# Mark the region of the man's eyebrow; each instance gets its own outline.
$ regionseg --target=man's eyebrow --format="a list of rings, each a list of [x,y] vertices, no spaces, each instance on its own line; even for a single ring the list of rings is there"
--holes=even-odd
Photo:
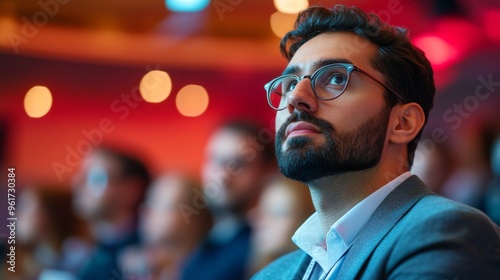
[[[326,65],[338,63],[347,63],[352,64],[352,61],[348,59],[344,58],[331,58],[327,59],[321,59],[312,63],[312,69],[316,70]],[[294,65],[290,65],[292,66],[288,66],[283,72],[282,75],[294,74],[297,75],[301,72],[301,67]]]
[[[316,70],[326,65],[338,63],[345,63],[352,64],[352,61],[348,59],[344,58],[331,58],[329,59],[322,59],[317,61],[313,63],[314,70]]]
[[[299,71],[300,67],[296,66],[290,66],[286,67],[284,71],[283,70],[282,75],[295,74],[297,74]]]

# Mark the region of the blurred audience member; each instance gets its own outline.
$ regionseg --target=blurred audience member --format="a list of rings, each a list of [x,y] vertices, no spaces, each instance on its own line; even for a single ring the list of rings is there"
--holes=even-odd
[[[425,139],[420,141],[415,152],[414,163],[411,169],[412,173],[419,176],[425,184],[435,192],[441,194],[442,194],[442,186],[447,182],[455,167],[455,161],[452,156],[446,145],[436,143],[430,139]]]
[[[298,249],[296,245],[292,242],[291,238],[295,231],[308,217],[314,213],[314,208],[310,196],[309,190],[302,183],[291,180],[279,174],[271,180],[264,190],[257,208],[252,217],[252,225],[254,229],[252,240],[253,254],[250,275],[252,275],[280,256],[284,254]]]
[[[485,212],[496,224],[500,226],[500,136],[498,136],[495,141],[492,147],[491,152],[491,165],[493,177],[487,188],[484,196],[483,207]]]
[[[79,278],[92,280],[105,279],[122,279],[121,270],[117,265],[116,257],[123,249],[138,243],[137,220],[138,207],[142,202],[147,187],[150,181],[149,171],[141,161],[120,151],[109,148],[101,147],[96,149],[83,160],[80,170],[74,179],[74,206],[76,213],[87,221],[91,235],[96,243],[94,252],[79,274]]]
[[[481,126],[474,123],[469,123],[460,130],[456,130],[457,136],[450,144],[453,148],[457,160],[456,167],[442,188],[440,194],[453,200],[458,201],[476,208],[480,207],[487,183],[490,179],[490,169],[488,165],[488,159],[489,155],[483,151],[484,140],[481,131]]]
[[[75,274],[88,256],[88,245],[74,238],[78,233],[78,219],[73,213],[71,205],[71,192],[65,188],[43,187],[38,186],[24,189],[19,197],[17,239],[22,251],[17,271],[23,275],[21,279],[50,279],[49,275],[58,275],[58,279],[76,279]]]
[[[121,262],[126,270],[123,274],[132,279],[146,279],[150,280],[171,279],[179,279],[180,270],[186,258],[193,250],[200,240],[206,235],[210,228],[212,220],[202,193],[200,184],[186,176],[178,174],[165,174],[157,179],[150,188],[147,194],[145,202],[141,210],[140,221],[140,235],[143,242],[143,247],[130,249],[121,257]]]
[[[272,133],[265,135],[266,131],[253,123],[242,121],[234,121],[225,124],[215,131],[207,145],[206,158],[203,169],[204,192],[208,201],[208,205],[214,217],[214,225],[207,236],[187,262],[182,279],[187,280],[196,280],[221,279],[228,280],[245,278],[251,246],[251,230],[247,220],[248,211],[256,206],[257,202],[265,181],[273,166],[274,156],[272,145]]]

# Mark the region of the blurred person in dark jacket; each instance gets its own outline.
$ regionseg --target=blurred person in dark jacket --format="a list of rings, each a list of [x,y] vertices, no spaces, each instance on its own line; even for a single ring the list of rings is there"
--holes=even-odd
[[[83,160],[80,169],[73,179],[74,189],[74,207],[78,215],[87,221],[90,233],[96,244],[94,251],[79,274],[79,279],[97,280],[102,279],[122,279],[121,270],[117,264],[117,257],[125,248],[138,244],[139,240],[137,226],[138,207],[142,202],[150,181],[150,175],[147,168],[141,160],[124,152],[108,147],[97,147]]]
[[[48,279],[48,275],[58,274],[60,279],[75,279],[75,273],[80,269],[89,253],[88,246],[80,236],[78,225],[80,221],[74,214],[71,205],[71,191],[64,187],[44,186],[35,185],[23,189],[18,199],[18,216],[17,239],[20,248],[18,272],[22,275],[20,279]]]
[[[273,136],[266,134],[266,130],[252,122],[237,120],[233,120],[222,125],[212,134],[206,149],[206,155],[202,173],[204,193],[209,207],[214,217],[214,225],[207,236],[198,247],[187,262],[183,275],[181,279],[188,280],[244,279],[249,261],[251,245],[251,230],[247,218],[248,212],[256,206],[267,175],[273,170],[274,157],[272,143]]]
[[[140,211],[140,235],[143,245],[126,251],[120,258],[122,266],[125,270],[123,274],[134,279],[160,280],[165,279],[179,279],[180,270],[189,254],[210,229],[212,222],[211,216],[203,197],[200,184],[188,175],[177,173],[165,173],[154,181],[149,189],[144,203]]]
[[[491,151],[491,166],[493,177],[490,182],[483,197],[483,207],[485,212],[496,224],[500,226],[500,134],[496,139],[492,146]]]

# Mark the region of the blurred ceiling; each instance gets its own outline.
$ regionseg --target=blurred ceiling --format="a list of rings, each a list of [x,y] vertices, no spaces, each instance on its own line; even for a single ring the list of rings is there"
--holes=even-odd
[[[205,10],[195,13],[170,13],[162,0],[0,0],[0,52],[23,55],[118,64],[147,64],[156,63],[182,67],[237,68],[268,69],[281,68],[284,62],[279,53],[278,46],[279,39],[270,29],[270,16],[277,11],[272,0],[213,0]],[[365,10],[375,12],[392,24],[401,25],[409,28],[414,36],[432,29],[438,16],[451,14],[466,18],[475,24],[480,24],[483,12],[498,6],[497,1],[491,0],[476,1],[472,0],[454,1],[450,0],[430,1],[395,0],[377,1],[364,0],[338,1],[318,1],[309,1],[310,5],[320,4],[330,6],[340,3],[359,6]]]

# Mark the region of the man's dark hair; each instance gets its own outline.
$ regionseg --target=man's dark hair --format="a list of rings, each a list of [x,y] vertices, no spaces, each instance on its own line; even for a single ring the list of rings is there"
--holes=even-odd
[[[140,196],[137,202],[138,207],[142,202],[145,196],[145,194],[151,182],[151,175],[143,161],[138,158],[137,157],[119,149],[112,147],[103,145],[97,148],[96,152],[106,156],[112,159],[119,164],[120,168],[120,173],[118,175],[125,179],[129,178],[133,178],[138,179],[140,183],[140,187],[141,191]]]
[[[404,28],[391,26],[387,23],[382,22],[376,14],[367,14],[356,7],[346,7],[342,5],[337,5],[332,8],[319,7],[317,6],[308,8],[300,13],[295,23],[295,29],[287,33],[280,42],[281,53],[289,60],[293,57],[296,51],[306,42],[319,34],[331,32],[351,32],[368,40],[378,47],[378,53],[372,58],[371,65],[383,74],[385,84],[403,97],[406,102],[415,102],[421,106],[425,115],[425,122],[427,122],[429,112],[432,107],[435,90],[432,67],[422,51],[411,43]],[[413,162],[414,154],[423,129],[422,129],[412,141],[407,144],[409,167]],[[400,100],[394,95],[386,92],[385,97],[390,107],[395,106]]]

